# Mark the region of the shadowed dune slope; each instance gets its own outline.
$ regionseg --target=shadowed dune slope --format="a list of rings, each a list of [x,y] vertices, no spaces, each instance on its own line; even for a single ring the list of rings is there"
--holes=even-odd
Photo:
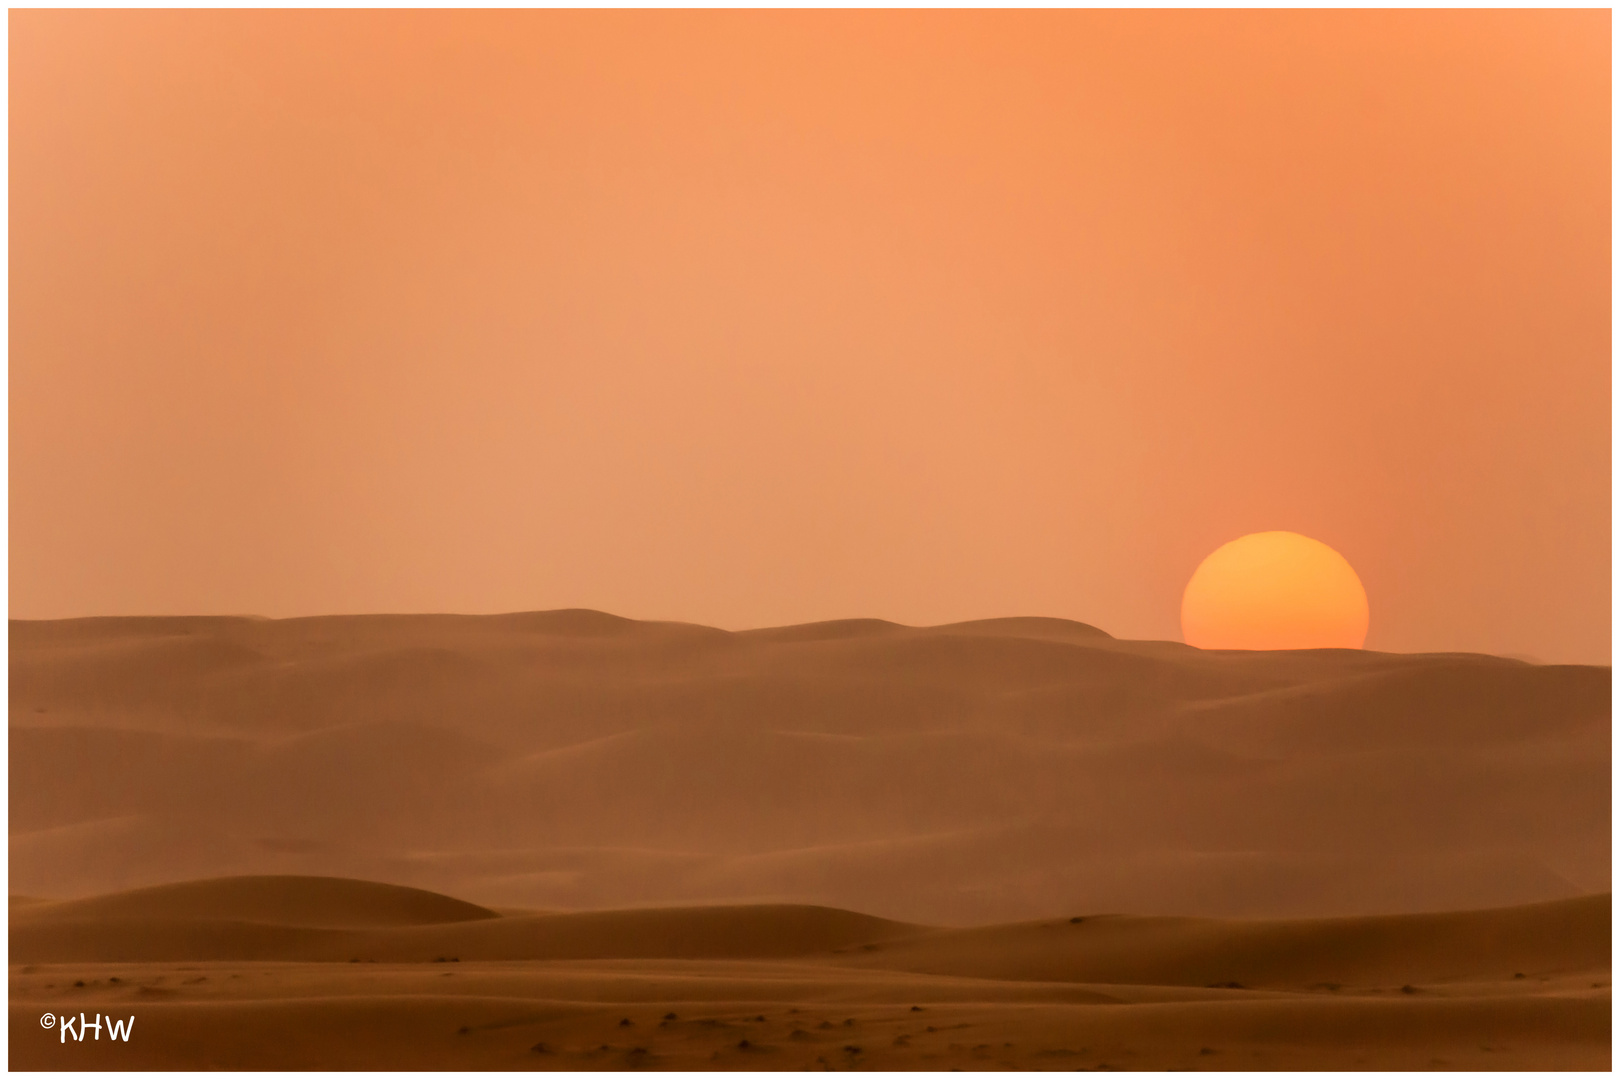
[[[743,632],[571,610],[490,616],[390,615],[285,619],[159,617],[12,622],[10,643],[10,875],[17,893],[68,899],[221,875],[298,875],[394,881],[496,907],[560,910],[727,904],[807,904],[865,911],[916,924],[992,924],[1089,911],[1229,917],[1314,917],[1511,906],[1608,891],[1610,884],[1610,671],[1467,655],[1397,655],[1348,650],[1205,652],[1172,642],[1126,642],[1070,620],[1008,617],[920,629],[868,618]],[[215,917],[255,921],[248,909]]]

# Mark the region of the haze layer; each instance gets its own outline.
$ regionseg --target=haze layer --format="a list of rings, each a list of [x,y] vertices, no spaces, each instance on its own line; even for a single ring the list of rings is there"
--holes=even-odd
[[[862,620],[733,633],[687,624],[635,622],[588,610],[481,617],[163,618],[11,623],[11,890],[59,898],[224,874],[329,874],[420,885],[484,905],[569,909],[722,902],[822,903],[915,922],[968,924],[1097,911],[1229,916],[1316,916],[1487,907],[1605,892],[1609,886],[1609,668],[1538,666],[1478,655],[1397,655],[1355,651],[1215,653],[1162,642],[1124,642],[1083,624],[1031,617],[918,629]]]

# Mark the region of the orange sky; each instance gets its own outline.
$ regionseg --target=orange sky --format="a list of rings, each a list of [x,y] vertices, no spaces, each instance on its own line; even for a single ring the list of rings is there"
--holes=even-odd
[[[1606,664],[1610,647],[1610,12],[10,12],[10,596],[14,618],[135,613],[483,612],[579,606],[737,628],[857,615],[920,623],[1026,613],[1080,618],[1122,636],[1177,638],[1182,585],[1206,554],[1240,534],[1286,528],[1324,541],[1352,562],[1370,597],[1369,649],[1491,651]]]

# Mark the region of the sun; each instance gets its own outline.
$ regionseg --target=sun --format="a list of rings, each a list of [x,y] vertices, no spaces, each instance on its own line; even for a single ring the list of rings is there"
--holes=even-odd
[[[1323,648],[1362,648],[1370,621],[1367,596],[1359,578],[1345,558],[1326,544],[1290,531],[1273,531],[1247,535],[1223,545],[1203,560],[1188,582],[1182,601],[1181,618],[1184,641],[1198,648],[1260,650]]]

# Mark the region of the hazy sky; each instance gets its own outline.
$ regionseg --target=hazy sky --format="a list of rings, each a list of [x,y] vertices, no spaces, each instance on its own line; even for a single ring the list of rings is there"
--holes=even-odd
[[[1608,662],[1610,643],[1610,12],[10,12],[10,593],[13,618],[139,613],[486,612],[580,606],[736,628],[861,615],[919,624],[1020,613],[1075,617],[1121,636],[1178,638],[1180,591],[1203,556],[1239,534],[1287,528],[1331,544],[1358,570],[1370,599],[1369,649],[1517,652],[1550,660]]]

